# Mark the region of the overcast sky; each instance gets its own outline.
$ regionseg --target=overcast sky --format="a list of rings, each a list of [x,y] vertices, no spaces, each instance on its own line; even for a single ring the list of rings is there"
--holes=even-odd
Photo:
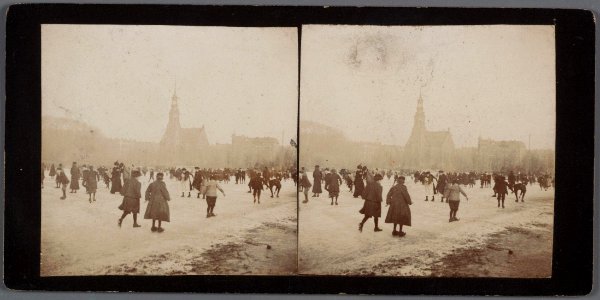
[[[500,140],[519,140],[527,143],[531,134],[531,148],[555,148],[555,46],[553,26],[426,26],[422,27],[402,26],[304,26],[302,32],[301,119],[315,121],[343,130],[349,138],[359,141],[377,141],[387,144],[404,145],[410,135],[418,97],[422,92],[427,128],[433,131],[450,129],[456,146],[476,146],[478,136]]]
[[[106,136],[158,142],[166,128],[171,98],[176,81],[182,127],[206,127],[209,143],[230,143],[232,133],[254,136],[272,136],[280,140],[284,130],[286,145],[290,138],[296,138],[297,108],[297,28],[243,28],[221,27],[146,26],[97,25],[42,25],[42,115],[76,118],[98,127]]]

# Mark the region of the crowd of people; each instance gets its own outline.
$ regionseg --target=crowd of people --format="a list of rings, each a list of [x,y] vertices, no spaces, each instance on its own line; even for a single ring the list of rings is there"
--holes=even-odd
[[[351,172],[347,169],[339,170],[326,168],[322,170],[317,164],[312,172],[312,184],[304,167],[300,171],[299,189],[304,195],[303,203],[309,203],[309,190],[313,198],[320,197],[324,189],[328,192],[328,196],[331,200],[330,205],[338,205],[338,199],[341,185],[345,182],[354,199],[360,197],[364,200],[363,207],[358,212],[364,216],[358,226],[359,232],[363,230],[364,225],[371,216],[374,220],[374,232],[383,231],[379,226],[379,219],[381,215],[381,205],[383,201],[383,188],[380,181],[387,177],[389,181],[393,176],[393,185],[386,194],[385,203],[389,206],[385,222],[393,224],[392,235],[400,237],[407,235],[403,230],[403,226],[411,226],[411,215],[410,206],[413,202],[405,184],[406,178],[410,177],[415,184],[422,186],[425,201],[435,202],[435,196],[439,195],[440,202],[449,204],[449,222],[460,221],[457,217],[461,195],[467,200],[469,199],[463,187],[474,188],[478,179],[481,189],[491,187],[499,207],[505,208],[505,199],[509,192],[515,193],[515,202],[524,202],[524,197],[528,187],[538,182],[542,191],[554,186],[554,178],[545,173],[533,173],[527,174],[510,171],[506,174],[501,172],[482,173],[474,172],[445,172],[441,170],[435,174],[431,171],[417,171],[403,170],[399,171],[385,170],[369,170],[366,166],[358,165],[355,171]]]
[[[158,168],[150,168],[143,166],[129,165],[116,161],[111,169],[101,166],[96,169],[91,165],[79,165],[73,162],[67,175],[62,164],[48,166],[42,163],[41,181],[43,189],[46,173],[56,182],[55,188],[60,188],[62,192],[61,200],[65,200],[67,187],[73,195],[80,190],[80,184],[84,187],[89,196],[88,200],[90,204],[96,201],[96,192],[98,188],[98,182],[103,181],[112,194],[119,194],[123,197],[118,209],[122,211],[117,223],[120,228],[127,215],[132,214],[133,220],[133,228],[141,227],[138,222],[137,217],[140,211],[141,190],[142,186],[140,177],[147,175],[149,184],[144,195],[147,204],[143,219],[152,220],[151,232],[165,232],[161,222],[170,222],[170,212],[168,203],[171,199],[165,180],[166,175],[171,181],[176,181],[182,197],[191,197],[191,191],[197,192],[197,199],[201,196],[207,202],[206,218],[215,217],[214,209],[216,205],[218,190],[225,197],[225,192],[220,183],[228,184],[231,178],[235,178],[235,184],[244,184],[249,176],[248,192],[253,194],[254,203],[260,204],[261,191],[267,189],[271,190],[271,198],[278,197],[281,189],[281,180],[286,181],[290,179],[297,185],[297,172],[294,168],[278,169],[265,167],[261,168],[235,169],[201,169],[195,166],[193,172],[184,167]]]

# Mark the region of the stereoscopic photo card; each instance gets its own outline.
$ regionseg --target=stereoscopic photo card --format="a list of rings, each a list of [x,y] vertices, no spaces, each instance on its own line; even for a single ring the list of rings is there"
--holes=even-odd
[[[15,5],[8,10],[7,37],[5,284],[15,290],[93,291],[479,295],[580,295],[590,293],[592,276],[594,72],[594,21],[592,13],[580,10],[346,7],[50,5]]]

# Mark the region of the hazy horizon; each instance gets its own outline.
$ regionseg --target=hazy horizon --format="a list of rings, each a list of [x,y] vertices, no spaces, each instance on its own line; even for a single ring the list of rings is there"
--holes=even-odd
[[[412,129],[418,98],[422,95],[427,129],[431,131],[450,131],[456,147],[476,146],[478,137],[500,140],[519,140],[528,145],[531,134],[531,149],[555,149],[555,63],[554,26],[495,25],[475,26],[394,26],[311,25],[303,27],[302,37],[301,86],[300,120],[315,121],[340,130],[352,140],[405,146]]]
[[[195,26],[117,25],[53,25],[43,24],[42,29],[42,116],[68,117],[98,128],[108,137],[150,142],[159,142],[166,128],[172,95],[176,86],[179,99],[180,123],[183,128],[198,128],[204,125],[210,145],[230,143],[232,134],[254,137],[275,137],[279,142],[283,131],[285,141],[296,139],[297,125],[297,28],[254,28]]]

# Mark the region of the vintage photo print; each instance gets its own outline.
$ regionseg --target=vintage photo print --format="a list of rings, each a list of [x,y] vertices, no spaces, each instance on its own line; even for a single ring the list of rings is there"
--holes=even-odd
[[[71,25],[41,24],[41,107],[42,131],[40,276],[127,275],[288,275],[297,273],[297,237],[296,152],[297,128],[298,28],[122,25]]]
[[[555,29],[554,25],[409,26],[305,25],[302,29],[302,37],[299,182],[299,274],[319,275],[548,278],[552,275],[555,168],[556,86],[555,61]]]

